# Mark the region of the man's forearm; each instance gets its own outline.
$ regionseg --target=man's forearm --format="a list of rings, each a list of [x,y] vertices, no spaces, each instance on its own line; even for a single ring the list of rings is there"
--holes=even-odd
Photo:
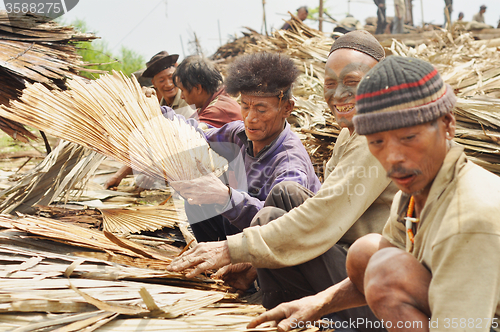
[[[364,296],[356,287],[348,277],[342,281],[317,294],[316,296],[322,305],[320,312],[322,316],[335,312],[366,305],[366,301]]]

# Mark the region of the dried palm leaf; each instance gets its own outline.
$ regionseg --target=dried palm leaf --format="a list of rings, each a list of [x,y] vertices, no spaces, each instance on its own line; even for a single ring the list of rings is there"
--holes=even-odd
[[[103,156],[83,147],[67,142],[61,142],[43,161],[25,175],[13,186],[5,190],[0,192],[0,197],[9,195],[6,200],[0,204],[0,213],[12,213],[15,211],[23,213],[34,213],[36,204],[47,205],[66,196],[75,188],[83,188],[99,165],[104,158]]]
[[[65,80],[78,74],[84,64],[77,52],[74,42],[91,40],[97,38],[93,35],[76,32],[73,27],[66,27],[42,17],[29,14],[23,15],[8,14],[4,10],[0,14],[0,46],[2,50],[0,54],[0,104],[8,104],[10,100],[18,97],[26,82],[40,82],[51,88],[59,88],[64,87]],[[13,138],[25,142],[29,139],[38,138],[25,128],[17,123],[7,119],[0,118],[0,128]]]
[[[122,234],[139,233],[142,231],[154,231],[166,227],[173,228],[177,226],[182,222],[187,222],[187,218],[184,212],[177,210],[173,204],[150,207],[139,207],[123,209],[100,209],[103,216],[103,229],[110,232]]]

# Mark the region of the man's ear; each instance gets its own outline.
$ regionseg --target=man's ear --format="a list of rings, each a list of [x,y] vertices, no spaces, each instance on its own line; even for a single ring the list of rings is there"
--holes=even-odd
[[[294,100],[292,99],[288,99],[290,100],[285,101],[283,105],[282,104],[283,110],[283,116],[285,119],[289,117],[294,108]]]
[[[448,135],[450,138],[451,139],[455,136],[456,124],[456,120],[451,110],[450,112],[443,116],[442,116],[440,120],[443,121],[446,133],[448,133]]]
[[[195,89],[197,95],[201,95],[203,92],[204,91],[201,85],[202,84],[198,84],[192,88]]]

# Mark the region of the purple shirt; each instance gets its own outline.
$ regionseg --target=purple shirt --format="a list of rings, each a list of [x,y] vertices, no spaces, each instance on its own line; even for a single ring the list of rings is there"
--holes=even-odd
[[[226,124],[220,128],[212,128],[204,132],[205,137],[214,151],[227,159],[230,164],[230,169],[225,176],[231,187],[231,200],[226,207],[220,209],[224,217],[241,230],[249,226],[256,213],[264,206],[264,202],[273,187],[283,181],[294,181],[315,193],[319,190],[321,185],[315,173],[309,156],[298,136],[291,131],[290,125],[286,122],[285,127],[278,137],[255,156],[253,156],[251,142],[247,139],[243,121],[235,121]],[[164,115],[170,119],[173,115],[174,111],[162,107]],[[187,122],[196,127],[193,120]]]

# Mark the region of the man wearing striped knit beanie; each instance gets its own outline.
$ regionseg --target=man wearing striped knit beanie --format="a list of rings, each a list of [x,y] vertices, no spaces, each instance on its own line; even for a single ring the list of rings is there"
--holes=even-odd
[[[389,219],[382,234],[369,234],[357,240],[350,248],[346,263],[348,278],[313,296],[281,306],[262,315],[267,320],[281,321],[279,327],[297,326],[297,322],[313,321],[326,314],[368,304],[387,331],[499,331],[500,305],[500,261],[497,256],[500,251],[500,178],[469,161],[461,147],[452,141],[455,131],[455,120],[452,111],[456,98],[450,86],[445,84],[436,69],[428,63],[418,59],[392,56],[383,60],[369,71],[358,86],[356,100],[357,114],[353,119],[356,132],[365,135],[370,151],[379,161],[400,190],[394,198]]]
[[[400,191],[394,199],[390,216],[382,235],[372,234],[359,239],[350,249],[357,254],[347,258],[348,271],[355,271],[349,276],[378,318],[382,320],[389,331],[394,330],[401,321],[408,330],[499,331],[500,305],[500,261],[497,256],[500,251],[500,224],[497,219],[500,214],[500,178],[467,160],[462,147],[453,142],[455,120],[452,111],[456,98],[450,86],[444,83],[436,69],[430,64],[419,59],[392,56],[382,61],[370,71],[360,83],[357,92],[357,115],[353,120],[357,133],[366,136],[370,151],[380,162]]]

